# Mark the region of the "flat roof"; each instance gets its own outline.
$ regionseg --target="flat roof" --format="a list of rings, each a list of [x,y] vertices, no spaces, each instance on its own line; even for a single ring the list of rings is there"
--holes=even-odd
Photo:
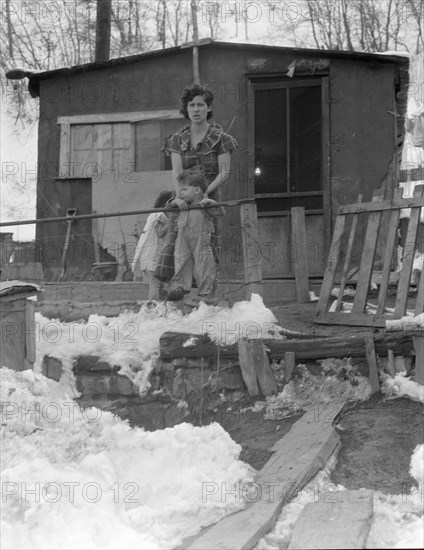
[[[203,39],[198,42],[197,47],[202,50],[215,49],[224,49],[238,51],[254,50],[258,52],[276,52],[322,58],[369,61],[381,63],[409,64],[409,58],[406,52],[371,53],[340,50],[332,50],[286,47],[259,44],[226,42],[214,41],[210,39]],[[125,57],[115,58],[102,62],[93,62],[69,67],[31,73],[29,77],[29,90],[38,96],[38,87],[36,83],[56,77],[104,69],[121,65],[130,64],[140,61],[173,55],[196,45],[192,42],[180,46],[146,52]]]

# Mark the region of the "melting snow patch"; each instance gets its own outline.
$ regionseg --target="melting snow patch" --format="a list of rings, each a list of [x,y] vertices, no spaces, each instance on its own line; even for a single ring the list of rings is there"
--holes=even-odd
[[[140,395],[144,395],[149,389],[148,377],[153,367],[154,360],[159,356],[159,340],[162,333],[170,331],[192,334],[207,334],[215,343],[224,345],[233,344],[243,337],[260,338],[282,338],[279,332],[280,328],[272,311],[264,306],[261,296],[253,294],[250,301],[236,302],[232,308],[209,306],[202,302],[197,310],[185,315],[173,304],[158,303],[154,308],[143,305],[138,313],[125,312],[114,318],[91,314],[87,322],[76,322],[64,323],[55,319],[48,319],[36,313],[37,341],[37,371],[41,372],[41,363],[45,354],[61,360],[64,368],[63,377],[72,389],[74,395],[78,395],[72,370],[73,364],[78,356],[87,355],[95,356],[111,365],[120,367],[120,374],[127,375],[139,389]],[[188,339],[185,346],[194,345],[194,340]]]
[[[387,376],[382,383],[381,390],[387,397],[408,397],[413,400],[417,401],[424,402],[424,386],[423,386],[408,378],[405,372],[400,372],[395,375],[395,377],[391,377]]]

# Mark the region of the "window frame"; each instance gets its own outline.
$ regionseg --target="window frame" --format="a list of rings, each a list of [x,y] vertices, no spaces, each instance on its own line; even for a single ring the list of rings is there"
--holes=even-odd
[[[266,90],[309,87],[319,87],[321,91],[321,138],[322,170],[321,175],[322,189],[308,192],[290,192],[283,191],[276,193],[255,193],[255,178],[254,169],[249,170],[249,179],[248,183],[251,196],[257,199],[288,198],[319,196],[323,196],[323,209],[307,210],[306,213],[323,213],[326,209],[326,203],[328,203],[329,185],[328,161],[329,155],[328,141],[329,137],[329,121],[328,94],[328,76],[322,74],[311,77],[302,74],[297,78],[289,80],[286,75],[274,75],[248,76],[248,165],[254,168],[255,164],[255,91],[260,90]],[[287,214],[285,210],[257,212],[259,217],[275,216]],[[288,153],[288,172],[290,169],[290,157]],[[287,150],[290,153],[290,143],[288,139]],[[289,126],[286,131],[289,133]],[[290,178],[287,183],[289,186]]]
[[[164,110],[128,112],[89,114],[64,116],[57,117],[57,124],[59,127],[59,170],[58,179],[72,177],[70,169],[71,147],[71,126],[85,124],[99,124],[130,123],[131,141],[133,147],[131,154],[131,162],[135,163],[136,159],[135,140],[135,133],[136,123],[168,119],[174,119],[185,120],[178,109],[166,109]]]

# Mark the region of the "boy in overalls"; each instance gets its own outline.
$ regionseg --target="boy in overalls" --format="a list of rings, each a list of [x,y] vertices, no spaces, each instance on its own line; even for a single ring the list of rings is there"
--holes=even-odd
[[[211,239],[214,229],[213,219],[223,215],[224,211],[222,207],[187,210],[188,206],[199,205],[203,206],[217,204],[214,200],[203,197],[207,187],[207,182],[202,171],[195,169],[183,171],[179,178],[180,190],[178,197],[169,202],[169,206],[177,206],[180,210],[177,221],[178,234],[175,245],[175,274],[171,283],[171,290],[168,300],[180,300],[191,291],[193,276],[197,286],[199,299],[209,303],[214,301],[212,295],[217,274],[216,263],[211,244]]]

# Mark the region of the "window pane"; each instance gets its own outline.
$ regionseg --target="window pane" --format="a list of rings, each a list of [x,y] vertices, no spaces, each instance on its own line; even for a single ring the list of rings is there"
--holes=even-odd
[[[93,127],[90,125],[76,125],[71,127],[72,141],[72,146],[73,150],[90,150],[92,147],[92,141]]]
[[[129,149],[131,146],[131,140],[130,123],[115,123],[112,125],[113,143],[113,150],[120,149]]]
[[[111,149],[112,145],[112,128],[111,124],[94,124],[93,127],[93,145],[92,147],[94,150]]]
[[[322,190],[322,158],[321,135],[322,120],[321,113],[321,87],[308,87],[291,88],[289,92],[290,102],[290,192],[302,192]]]
[[[183,119],[168,119],[163,121],[162,132],[163,137],[162,142],[164,143],[171,138],[173,134],[180,130],[182,128],[187,125],[187,121]],[[171,157],[167,155],[163,154],[162,161],[163,159],[163,170],[171,170],[172,166]]]
[[[279,89],[256,90],[255,95],[255,181],[255,193],[276,193],[287,192],[287,140],[286,133],[287,123],[286,98],[287,90]]]
[[[150,171],[156,171],[160,170],[160,157],[161,153],[160,132],[160,122],[154,122],[152,123],[140,123],[136,125],[136,166],[135,168],[137,172]]]

